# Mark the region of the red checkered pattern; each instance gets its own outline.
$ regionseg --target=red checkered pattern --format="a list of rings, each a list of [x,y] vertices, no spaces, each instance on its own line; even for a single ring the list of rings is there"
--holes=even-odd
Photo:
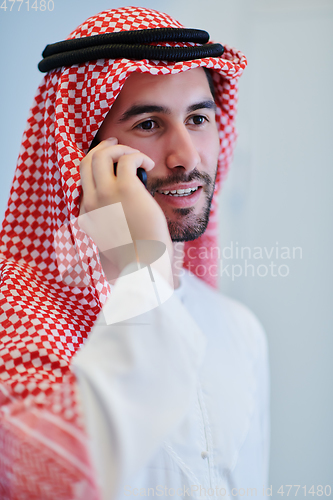
[[[203,236],[184,247],[217,247],[217,193],[229,166],[236,136],[234,124],[237,99],[237,82],[246,65],[246,58],[239,52],[225,45],[224,57],[183,62],[112,60],[100,60],[51,71],[44,78],[38,89],[27,123],[1,234],[0,270],[1,274],[0,401],[0,499],[96,499],[98,495],[92,476],[84,430],[80,423],[80,410],[75,391],[75,381],[69,369],[71,357],[84,342],[109,292],[109,287],[100,264],[96,246],[70,221],[79,215],[80,184],[79,165],[95,135],[129,75],[135,71],[158,75],[173,74],[202,66],[212,69],[216,92],[217,118],[221,147],[216,185],[209,225]],[[90,18],[70,34],[69,38],[84,37],[107,32],[164,27],[183,27],[164,13],[137,7],[128,7],[103,12]],[[185,255],[185,266],[212,265],[214,260],[190,259]],[[207,273],[204,279],[216,286]],[[194,45],[176,42],[176,46]]]

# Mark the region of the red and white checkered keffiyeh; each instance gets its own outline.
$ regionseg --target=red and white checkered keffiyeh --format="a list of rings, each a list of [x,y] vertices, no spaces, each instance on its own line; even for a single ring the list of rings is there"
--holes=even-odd
[[[59,268],[59,255],[65,269],[71,266],[71,234],[62,229],[79,213],[80,181],[79,164],[127,78],[134,71],[155,74],[173,74],[201,66],[212,69],[216,92],[217,116],[221,147],[217,180],[209,224],[204,236],[184,246],[211,248],[217,245],[217,193],[229,165],[236,136],[234,125],[237,97],[237,82],[246,65],[246,58],[239,52],[225,45],[223,57],[180,62],[115,60],[103,59],[50,71],[39,86],[27,123],[1,234],[0,270],[1,274],[0,399],[0,499],[54,500],[79,499],[94,500],[98,495],[87,450],[87,438],[82,424],[75,389],[75,380],[69,369],[72,356],[85,341],[109,292],[109,287],[95,252],[96,248],[83,242],[79,251],[84,254],[83,272],[90,277],[85,287],[75,287],[75,280],[82,270],[69,272],[66,281]],[[116,31],[183,26],[165,14],[143,8],[128,7],[105,11],[89,19],[70,34],[71,39]],[[191,259],[191,264],[209,266],[213,261],[201,260],[199,251],[197,259]],[[176,42],[176,46],[194,45]],[[185,255],[185,268],[190,259]]]

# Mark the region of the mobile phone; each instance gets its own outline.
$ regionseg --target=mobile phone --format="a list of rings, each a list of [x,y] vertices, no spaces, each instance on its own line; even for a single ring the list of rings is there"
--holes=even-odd
[[[147,188],[147,176],[146,171],[142,168],[139,167],[137,170],[137,175],[141,182],[144,184],[145,188]],[[88,152],[98,145],[100,142],[97,138],[96,136],[95,136],[90,145]],[[114,163],[114,174],[117,175],[117,163]]]

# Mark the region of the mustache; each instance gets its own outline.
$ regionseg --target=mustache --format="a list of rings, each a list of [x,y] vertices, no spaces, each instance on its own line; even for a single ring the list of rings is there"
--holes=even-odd
[[[205,172],[199,172],[196,168],[189,173],[182,171],[176,171],[171,175],[166,178],[162,179],[156,179],[147,184],[147,188],[153,195],[156,190],[160,189],[171,184],[178,183],[185,183],[190,182],[194,180],[198,180],[203,184],[203,188],[209,188],[214,184],[214,179],[210,175]]]

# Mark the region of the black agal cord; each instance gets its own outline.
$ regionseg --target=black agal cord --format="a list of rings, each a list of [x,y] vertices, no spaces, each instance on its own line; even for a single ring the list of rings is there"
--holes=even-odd
[[[200,59],[208,57],[220,57],[224,51],[224,47],[220,44],[208,44],[209,35],[206,31],[194,29],[174,28],[157,28],[153,29],[123,31],[66,40],[52,44],[47,45],[42,54],[43,58],[38,65],[38,69],[43,73],[60,67],[73,65],[104,58],[114,59],[119,58],[126,58],[132,60],[139,60],[146,59],[150,60],[181,61]],[[165,47],[147,44],[157,42],[169,42],[189,42],[202,44],[198,46],[182,47]],[[140,167],[136,173],[145,186],[147,185],[147,176],[145,170]],[[90,146],[89,151],[95,147],[99,142],[96,135]],[[117,163],[114,167],[115,175]]]
[[[39,62],[38,67],[41,72],[46,72],[64,66],[69,66],[103,58],[126,58],[132,60],[143,60],[141,59],[172,61],[182,61],[222,56],[225,48],[220,44],[208,44],[209,34],[202,30],[177,28],[156,28],[154,29],[123,31],[67,40],[47,45],[42,53],[43,59]],[[201,45],[186,47],[170,47],[151,45],[146,44],[157,42],[187,42],[200,43]]]

